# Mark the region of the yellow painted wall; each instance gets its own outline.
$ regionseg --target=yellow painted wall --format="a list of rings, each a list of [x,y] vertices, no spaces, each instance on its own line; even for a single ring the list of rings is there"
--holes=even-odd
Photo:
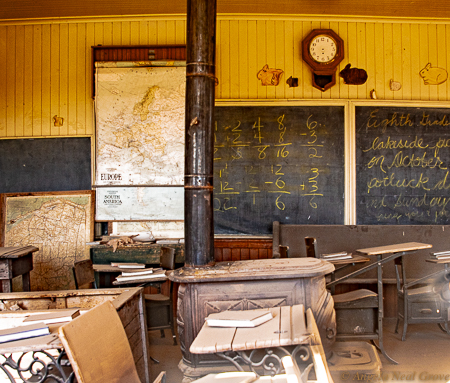
[[[418,73],[428,63],[446,69],[450,66],[450,22],[427,20],[399,21],[388,19],[331,18],[326,23],[314,17],[228,16],[219,14],[217,25],[217,75],[219,82],[216,92],[216,99],[279,99],[323,99],[360,100],[369,99],[370,90],[375,89],[379,100],[410,101],[450,101],[450,81],[440,85],[425,85]],[[35,21],[0,21],[0,138],[82,136],[94,134],[94,106],[91,96],[91,45],[165,44],[184,44],[186,40],[186,24],[184,16],[164,17],[63,19]],[[350,62],[353,67],[365,68],[369,76],[367,83],[360,86],[345,85],[340,77],[336,86],[324,93],[311,87],[311,72],[301,58],[301,42],[311,29],[331,28],[341,36],[345,43],[345,56],[338,71]],[[262,86],[255,75],[265,64],[284,71],[280,86]],[[299,87],[290,89],[285,80],[290,76],[299,77]],[[394,93],[389,88],[390,79],[401,82],[402,88]],[[62,128],[53,126],[53,115],[65,118]]]

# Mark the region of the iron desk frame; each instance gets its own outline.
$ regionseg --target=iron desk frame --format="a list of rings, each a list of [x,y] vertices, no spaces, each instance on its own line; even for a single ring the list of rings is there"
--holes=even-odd
[[[62,362],[64,359],[65,353],[61,342],[53,327],[51,330],[51,334],[34,338],[4,343],[0,347],[0,354],[1,358],[0,367],[1,370],[0,375],[5,375],[10,382],[17,383],[12,373],[15,371],[23,382],[27,382],[32,378],[36,382],[45,382],[70,383],[74,382],[75,376],[72,371],[68,374],[64,369]],[[58,355],[56,356],[49,353],[48,350],[54,350]],[[31,373],[31,378],[25,377]],[[60,326],[51,326],[56,328]]]

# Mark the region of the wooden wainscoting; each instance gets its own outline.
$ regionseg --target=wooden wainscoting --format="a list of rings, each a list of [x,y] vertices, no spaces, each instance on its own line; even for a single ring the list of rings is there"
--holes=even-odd
[[[272,238],[264,239],[252,239],[230,238],[216,238],[214,241],[214,257],[216,262],[229,261],[234,261],[254,259],[266,259],[272,257]]]

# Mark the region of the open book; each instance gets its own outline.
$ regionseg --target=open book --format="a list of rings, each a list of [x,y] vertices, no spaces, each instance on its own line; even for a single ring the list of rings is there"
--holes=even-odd
[[[208,326],[217,327],[255,327],[259,325],[268,321],[273,318],[272,313],[266,309],[262,309],[258,310],[227,311],[210,314],[206,319]]]
[[[28,316],[27,318],[22,321],[25,323],[33,323],[42,322],[45,324],[52,324],[57,323],[68,322],[80,315],[79,309],[71,309],[69,310],[59,310],[41,314]]]
[[[49,327],[42,322],[38,322],[40,323],[31,324],[23,326],[19,326],[14,328],[11,328],[0,330],[0,343],[8,342],[18,340],[41,336],[50,334]]]

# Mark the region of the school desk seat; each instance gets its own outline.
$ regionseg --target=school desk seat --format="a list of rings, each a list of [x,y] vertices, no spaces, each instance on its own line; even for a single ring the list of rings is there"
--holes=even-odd
[[[141,383],[136,368],[128,339],[116,309],[110,301],[106,301],[95,307],[59,328],[59,336],[75,373],[78,383]]]

